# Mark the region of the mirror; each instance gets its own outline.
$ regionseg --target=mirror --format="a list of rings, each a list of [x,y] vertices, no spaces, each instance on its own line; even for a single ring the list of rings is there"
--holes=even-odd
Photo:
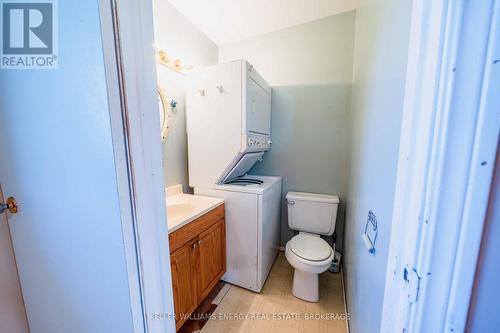
[[[161,136],[162,142],[164,142],[168,134],[170,123],[170,107],[167,101],[167,99],[163,91],[159,86],[157,89],[160,116],[161,132]]]

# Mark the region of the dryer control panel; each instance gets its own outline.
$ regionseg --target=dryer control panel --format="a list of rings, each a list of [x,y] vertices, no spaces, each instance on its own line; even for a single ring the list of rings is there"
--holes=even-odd
[[[248,134],[246,135],[242,135],[242,142],[241,146],[242,148],[240,152],[261,151],[266,151],[270,149],[272,144],[272,140],[271,140],[270,136],[265,135],[253,134]]]

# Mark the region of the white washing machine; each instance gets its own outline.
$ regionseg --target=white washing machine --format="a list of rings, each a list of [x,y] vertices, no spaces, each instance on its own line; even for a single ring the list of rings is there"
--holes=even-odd
[[[227,270],[222,280],[260,293],[278,252],[280,244],[280,223],[282,178],[278,177],[247,175],[238,179],[237,183],[216,185],[213,189],[194,188],[195,194],[221,198],[225,200],[226,214],[226,236]]]
[[[252,176],[247,174],[255,164],[262,160],[266,152],[271,149],[271,101],[272,89],[252,66],[247,61],[239,60],[198,69],[189,74],[186,95],[186,106],[188,145],[189,183],[196,194],[225,199],[226,229],[226,245],[227,271],[222,280],[254,291],[260,292],[273,263],[279,248],[280,236],[281,191],[282,183],[281,177]]]

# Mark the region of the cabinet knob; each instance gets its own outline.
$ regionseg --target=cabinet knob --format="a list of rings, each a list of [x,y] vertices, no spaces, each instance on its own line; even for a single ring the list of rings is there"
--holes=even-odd
[[[197,243],[193,243],[192,248],[193,249],[195,249],[196,248],[198,244]]]
[[[198,240],[197,244],[200,245],[203,243],[202,240]]]

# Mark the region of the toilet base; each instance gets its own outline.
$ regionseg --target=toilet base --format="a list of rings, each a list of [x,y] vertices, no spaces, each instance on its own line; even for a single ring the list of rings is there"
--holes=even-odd
[[[301,271],[295,269],[294,274],[292,292],[294,296],[303,300],[311,302],[319,302],[319,284],[318,280],[319,278],[318,274],[312,274]]]

